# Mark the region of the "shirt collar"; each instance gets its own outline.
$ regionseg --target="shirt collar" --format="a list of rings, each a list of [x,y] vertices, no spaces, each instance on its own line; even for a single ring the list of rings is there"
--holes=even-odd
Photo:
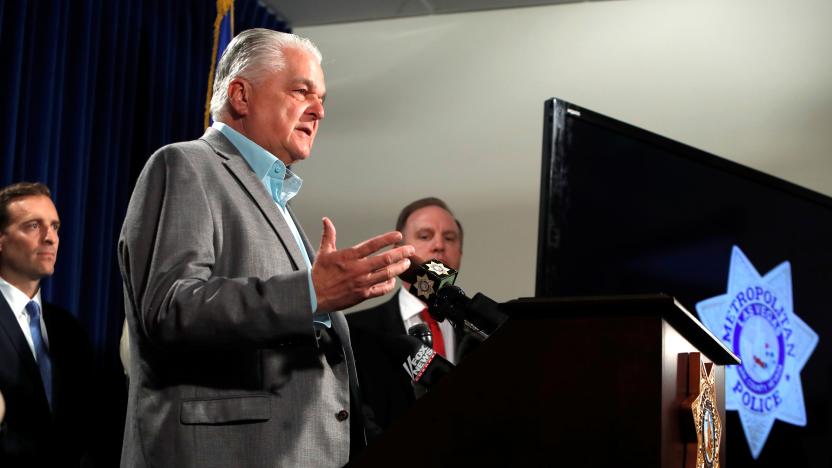
[[[41,292],[39,288],[34,297],[30,298],[26,294],[10,283],[1,277],[0,278],[0,292],[5,299],[15,316],[25,313],[25,306],[31,301],[35,301],[40,306],[42,311]]]
[[[400,311],[402,320],[405,322],[411,318],[418,315],[426,306],[422,301],[417,298],[402,286],[399,291],[398,298]]]
[[[300,190],[302,183],[302,179],[291,171],[285,164],[272,154],[245,136],[222,122],[214,122],[211,126],[226,136],[237,149],[261,181],[274,201],[284,209],[286,205]]]

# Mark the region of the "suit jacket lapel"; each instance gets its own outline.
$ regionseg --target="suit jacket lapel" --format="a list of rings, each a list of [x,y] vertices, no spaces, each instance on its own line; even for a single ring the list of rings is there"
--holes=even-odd
[[[41,382],[40,373],[33,355],[21,328],[11,309],[3,296],[0,294],[0,324],[1,334],[5,335],[11,343],[24,367],[29,374],[29,378],[34,379],[38,382]]]
[[[233,144],[218,131],[209,127],[201,139],[210,145],[216,153],[224,159],[223,163],[248,193],[279,238],[292,259],[297,269],[305,268],[305,262],[299,247],[295,241],[290,229],[271,197],[257,176]]]

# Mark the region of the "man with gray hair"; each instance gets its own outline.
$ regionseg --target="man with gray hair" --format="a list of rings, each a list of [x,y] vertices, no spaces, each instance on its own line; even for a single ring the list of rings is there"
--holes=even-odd
[[[150,157],[135,187],[121,233],[119,252],[130,340],[130,389],[121,466],[221,467],[236,466],[342,466],[348,461],[351,440],[356,447],[363,441],[354,364],[346,321],[339,310],[392,290],[395,277],[407,269],[414,247],[403,245],[375,253],[402,240],[398,232],[388,232],[345,250],[336,249],[334,224],[324,217],[321,244],[316,256],[287,203],[300,190],[301,180],[289,167],[309,156],[324,111],[325,85],[320,53],[310,41],[290,34],[255,28],[241,33],[231,41],[217,68],[211,108],[215,124],[198,140],[165,146]]]

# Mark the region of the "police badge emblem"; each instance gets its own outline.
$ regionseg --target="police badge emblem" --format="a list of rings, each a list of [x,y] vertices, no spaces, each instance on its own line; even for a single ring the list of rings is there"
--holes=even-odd
[[[696,468],[719,468],[719,455],[722,433],[722,424],[718,410],[713,365],[708,372],[704,363],[700,361],[699,394],[691,405],[697,438],[697,447]]]
[[[800,372],[808,360],[818,341],[818,335],[794,313],[793,307],[790,262],[783,262],[762,277],[741,250],[734,245],[731,257],[727,293],[696,303],[696,309],[702,323],[743,361],[741,365],[726,367],[726,410],[737,410],[753,458],[758,458],[776,418],[797,426],[805,426],[807,422]]]
[[[452,270],[440,262],[436,261],[429,261],[425,266],[428,271],[435,273],[440,276],[448,275],[450,272]]]
[[[433,289],[434,283],[427,275],[418,275],[416,281],[413,285],[415,289],[417,297],[421,296],[425,298],[426,300],[430,298],[435,294],[434,287]]]
[[[444,287],[453,285],[456,279],[457,271],[445,265],[440,261],[436,259],[432,259],[420,264],[413,264],[409,270],[401,275],[401,278],[411,284],[409,292],[424,302],[431,308],[436,300],[436,293]]]

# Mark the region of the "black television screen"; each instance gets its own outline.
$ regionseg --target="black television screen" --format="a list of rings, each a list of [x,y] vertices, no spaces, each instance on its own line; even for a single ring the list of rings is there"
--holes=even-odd
[[[654,293],[673,295],[744,361],[726,372],[727,454],[729,466],[832,466],[832,404],[832,355],[826,346],[832,339],[832,199],[799,186],[558,99],[545,102],[536,295],[540,297]]]

